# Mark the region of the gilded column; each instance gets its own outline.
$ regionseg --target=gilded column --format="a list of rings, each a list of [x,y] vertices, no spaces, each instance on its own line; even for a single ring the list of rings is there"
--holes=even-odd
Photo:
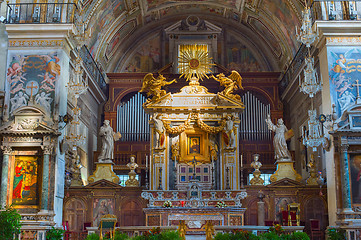
[[[3,148],[3,158],[2,169],[1,184],[1,188],[0,199],[1,207],[3,207],[6,205],[8,186],[8,173],[9,159],[9,155],[10,155],[12,150],[11,147],[6,146],[4,147]]]
[[[41,210],[48,210],[48,197],[49,197],[48,193],[49,173],[49,166],[50,156],[52,148],[51,146],[43,146],[43,167],[42,186],[41,205]]]
[[[348,152],[347,152],[349,145],[347,144],[341,143],[341,166],[342,184],[341,182],[342,187],[342,191],[343,207],[344,211],[350,211],[352,210],[351,205],[350,183],[349,174]]]

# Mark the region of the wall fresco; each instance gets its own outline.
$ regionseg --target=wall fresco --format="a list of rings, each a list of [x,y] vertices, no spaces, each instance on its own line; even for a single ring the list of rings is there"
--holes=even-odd
[[[261,71],[263,70],[257,59],[255,58],[253,54],[247,47],[234,37],[234,36],[231,35],[227,37],[226,51],[227,61],[226,65],[228,69],[233,70],[235,70],[241,72],[248,72]]]
[[[352,85],[356,83],[356,80],[361,80],[361,47],[328,47],[328,64],[330,88],[331,100],[336,106],[336,111],[339,117],[352,103],[356,102],[357,92],[357,88]]]
[[[87,43],[90,52],[94,58],[94,56],[98,48],[102,38],[109,29],[110,24],[117,18],[120,16],[124,9],[124,2],[121,0],[114,0],[112,1],[103,1],[98,7],[96,13],[92,16],[87,28],[93,33]]]
[[[40,55],[19,55],[13,54],[10,58],[11,60],[8,68],[7,75],[8,89],[10,93],[9,109],[10,113],[14,112],[18,107],[26,106],[30,103],[36,104],[42,107],[47,113],[51,114],[54,106],[55,89],[61,72],[61,68],[59,64],[60,59],[57,52]]]
[[[294,54],[298,49],[299,43],[297,42],[295,32],[295,27],[300,26],[300,22],[296,15],[287,1],[281,0],[264,0],[263,5],[263,9],[271,15],[276,22],[278,27],[279,27],[286,39]]]
[[[137,49],[131,58],[124,70],[126,72],[152,72],[159,69],[161,67],[160,62],[161,57],[160,46],[160,38],[159,34],[153,38],[142,43]]]

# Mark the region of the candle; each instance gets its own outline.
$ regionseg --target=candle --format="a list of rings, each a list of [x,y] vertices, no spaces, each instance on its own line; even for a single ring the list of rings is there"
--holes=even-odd
[[[148,155],[146,155],[146,168],[148,168]]]
[[[241,162],[241,168],[243,168],[243,155],[241,155],[241,159],[240,164]]]

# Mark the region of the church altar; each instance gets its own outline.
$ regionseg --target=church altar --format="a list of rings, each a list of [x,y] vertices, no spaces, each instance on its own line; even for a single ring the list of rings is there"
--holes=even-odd
[[[247,195],[246,190],[234,191],[223,191],[219,190],[207,191],[198,191],[191,187],[189,191],[143,191],[141,196],[149,201],[148,207],[143,209],[146,215],[146,226],[170,226],[179,225],[179,220],[184,220],[189,229],[200,229],[207,221],[211,221],[213,225],[224,226],[244,225],[244,213],[247,208],[242,208],[242,204],[241,202]],[[193,181],[192,186],[198,185],[199,184]]]

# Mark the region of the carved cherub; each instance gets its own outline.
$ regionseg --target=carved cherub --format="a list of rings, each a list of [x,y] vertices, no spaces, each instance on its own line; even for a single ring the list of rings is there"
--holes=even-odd
[[[222,91],[222,94],[228,97],[233,98],[240,100],[240,96],[236,94],[232,94],[235,93],[233,92],[239,89],[243,89],[242,84],[242,78],[238,72],[233,70],[231,74],[227,77],[222,73],[218,74],[216,78],[213,74],[211,77],[215,80],[219,82],[220,82],[221,87],[222,86],[226,88]]]
[[[161,89],[163,87],[171,84],[178,81],[174,80],[167,82],[165,77],[162,76],[164,75],[159,74],[158,78],[154,78],[152,73],[148,73],[143,79],[142,88],[139,92],[147,92],[147,96],[153,96],[151,100],[147,99],[147,103],[156,101],[166,94],[166,91]]]

